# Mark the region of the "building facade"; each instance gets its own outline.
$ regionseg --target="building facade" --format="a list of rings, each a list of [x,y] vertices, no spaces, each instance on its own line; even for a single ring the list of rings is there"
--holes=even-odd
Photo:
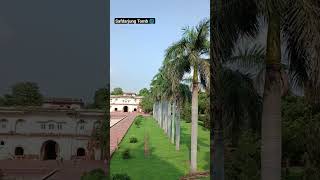
[[[82,109],[82,102],[68,99],[52,99],[45,102],[42,107],[0,107],[0,159],[27,159],[50,160],[61,158],[65,160],[69,160],[77,158],[95,160],[99,160],[101,151],[97,141],[93,135],[100,126],[103,119],[103,111],[97,110]]]
[[[138,96],[134,93],[125,93],[122,95],[111,95],[110,98],[110,112],[142,112],[142,110],[140,105],[141,99],[142,101],[143,96]]]

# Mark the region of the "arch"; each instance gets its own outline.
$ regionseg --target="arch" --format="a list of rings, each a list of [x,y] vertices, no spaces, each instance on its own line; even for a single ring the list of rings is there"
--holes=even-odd
[[[8,120],[6,119],[2,119],[0,120],[1,128],[7,128]]]
[[[117,111],[118,109],[119,108],[114,108],[114,111]]]
[[[23,125],[25,121],[26,120],[20,119],[18,119],[15,124],[15,132],[16,132],[23,129]]]
[[[123,112],[128,112],[128,106],[124,106],[123,108]]]
[[[13,153],[17,156],[21,156],[24,155],[24,149],[23,148],[19,146],[20,147],[16,147],[15,149],[15,153]]]
[[[86,153],[84,148],[78,148],[77,151],[77,156],[85,156]]]
[[[137,110],[135,107],[134,109],[135,113]]]
[[[41,150],[41,159],[44,160],[55,160],[57,157],[58,152],[59,154],[59,146],[57,142],[52,140],[47,140],[49,141],[45,141],[42,145]]]

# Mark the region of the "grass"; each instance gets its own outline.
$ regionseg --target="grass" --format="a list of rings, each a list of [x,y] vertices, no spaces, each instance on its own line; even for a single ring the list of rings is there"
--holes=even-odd
[[[122,173],[128,174],[132,180],[142,180],[146,179],[159,180],[176,180],[185,175],[189,172],[190,144],[191,124],[183,121],[181,123],[181,142],[180,151],[175,151],[175,145],[171,143],[169,139],[157,123],[152,117],[137,117],[142,119],[139,129],[134,123],[130,128],[120,145],[120,147],[114,154],[111,161],[111,174]],[[198,171],[205,171],[209,170],[210,162],[209,158],[210,148],[210,138],[209,131],[204,129],[201,125],[198,128]],[[144,138],[145,134],[149,134],[149,157],[144,157]],[[132,158],[130,159],[122,159],[121,152],[129,147]],[[129,143],[130,139],[133,136],[137,137],[138,141],[136,144]]]

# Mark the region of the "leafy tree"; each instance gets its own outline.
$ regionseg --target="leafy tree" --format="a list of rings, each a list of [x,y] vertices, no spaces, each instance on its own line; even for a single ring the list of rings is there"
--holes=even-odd
[[[115,87],[111,93],[111,95],[122,95],[123,93],[123,92],[122,88],[118,87],[116,89]]]
[[[12,86],[11,90],[11,94],[6,94],[4,97],[4,104],[7,106],[38,106],[42,105],[43,99],[43,97],[40,92],[39,88],[37,84],[32,82],[21,82]]]
[[[102,88],[98,89],[95,93],[94,98],[94,107],[99,109],[103,109],[106,108],[106,104],[109,103],[109,99],[107,97],[108,92],[106,88]]]
[[[5,98],[0,96],[0,106],[4,106],[5,104]]]
[[[139,96],[146,96],[150,94],[149,90],[146,88],[144,88],[139,91]]]
[[[245,131],[240,137],[238,147],[230,149],[232,148],[227,149],[226,156],[227,161],[226,162],[226,179],[229,180],[244,180],[242,179],[259,180],[260,178],[260,139],[258,135],[254,133],[249,131]]]
[[[208,104],[209,98],[208,96],[207,93],[203,92],[199,92],[199,114],[205,114],[206,110],[208,108],[209,102]]]
[[[186,102],[184,103],[183,104],[183,109],[182,107],[181,117],[185,122],[190,123],[191,121],[191,102]]]
[[[152,112],[153,108],[153,104],[154,102],[150,94],[146,94],[142,99],[140,103],[141,106],[144,112],[148,113]]]

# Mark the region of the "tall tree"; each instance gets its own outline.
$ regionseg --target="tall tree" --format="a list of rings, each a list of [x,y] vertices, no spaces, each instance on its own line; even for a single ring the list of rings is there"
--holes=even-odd
[[[191,172],[197,172],[197,144],[198,122],[198,99],[199,85],[200,81],[206,81],[207,77],[205,73],[208,68],[208,61],[203,58],[209,53],[209,21],[204,20],[199,23],[198,27],[192,28],[187,27],[183,29],[184,33],[181,40],[171,45],[166,51],[165,59],[169,62],[174,62],[180,66],[176,66],[175,72],[179,72],[188,73],[192,71],[193,80],[192,83],[192,110],[191,145],[191,164],[190,168]]]
[[[110,101],[108,99],[108,92],[106,88],[101,88],[97,90],[96,91],[94,97],[94,107],[98,109],[101,109],[106,108],[106,102]]]
[[[38,106],[42,105],[43,97],[40,92],[40,90],[37,84],[32,82],[21,82],[12,86],[11,90],[11,94],[9,94],[5,95],[5,105],[10,106]]]
[[[123,92],[122,88],[118,87],[116,89],[115,87],[111,93],[111,95],[122,95],[123,93]]]
[[[138,96],[146,96],[150,94],[149,90],[146,88],[144,88],[140,90],[138,94],[140,95]]]

